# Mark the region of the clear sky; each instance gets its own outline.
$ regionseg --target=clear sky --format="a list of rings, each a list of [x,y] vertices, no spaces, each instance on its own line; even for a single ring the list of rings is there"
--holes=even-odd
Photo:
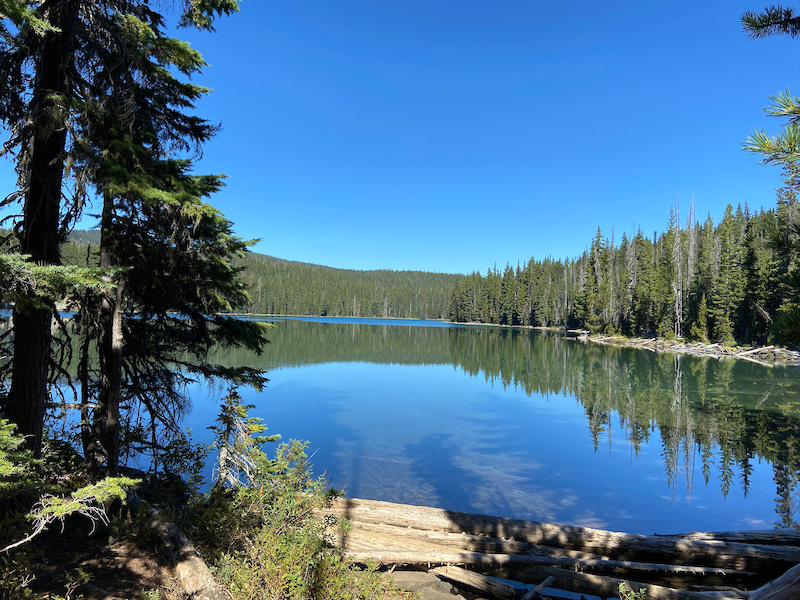
[[[254,250],[287,259],[355,269],[392,268],[466,273],[534,258],[575,258],[588,246],[599,225],[605,236],[664,230],[677,197],[683,221],[693,198],[698,218],[720,220],[726,204],[773,208],[781,173],[740,148],[753,129],[777,130],[778,122],[763,115],[768,96],[788,88],[800,95],[800,39],[747,40],[739,22],[743,11],[763,9],[766,0],[629,0],[544,2],[449,0],[267,2],[263,0],[242,0],[240,13],[219,21],[216,33],[177,32],[201,51],[210,65],[196,81],[215,90],[198,105],[198,114],[223,125],[220,134],[208,145],[197,171],[230,175],[226,189],[212,199],[245,238],[262,238]]]

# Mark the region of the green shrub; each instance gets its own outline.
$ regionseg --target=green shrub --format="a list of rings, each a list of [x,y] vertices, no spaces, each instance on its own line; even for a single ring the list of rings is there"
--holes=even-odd
[[[620,600],[646,600],[647,596],[647,591],[643,588],[636,590],[632,589],[625,583],[619,583],[619,596]]]
[[[218,442],[217,448],[226,448],[227,473],[233,470],[246,476],[220,478],[204,500],[187,514],[192,539],[211,565],[219,582],[236,598],[248,599],[315,600],[378,600],[390,589],[373,564],[364,570],[352,569],[337,550],[326,543],[326,526],[314,515],[315,509],[327,507],[338,492],[329,489],[323,479],[314,477],[306,453],[306,444],[298,441],[280,444],[273,459],[267,459],[259,444],[273,439],[237,435],[235,443]],[[247,417],[237,397],[229,396],[228,401],[233,401],[235,410],[228,406],[218,425],[223,441],[232,439],[226,434],[245,422],[254,436],[264,429]],[[231,414],[239,425],[232,427]],[[246,457],[244,462],[239,461],[238,455]]]

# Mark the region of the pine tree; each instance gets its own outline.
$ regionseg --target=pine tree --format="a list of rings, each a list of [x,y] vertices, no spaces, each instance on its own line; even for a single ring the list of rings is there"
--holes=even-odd
[[[621,288],[622,301],[623,327],[624,332],[629,335],[634,333],[634,295],[637,284],[637,247],[635,239],[628,240],[624,233],[620,253],[622,255],[624,276]]]
[[[518,294],[519,296],[518,282],[513,268],[508,263],[504,270],[500,286],[500,292],[499,323],[503,325],[519,325],[518,304]]]
[[[743,213],[739,207],[734,216],[732,207],[728,205],[716,232],[718,243],[718,264],[714,281],[711,302],[713,308],[715,326],[712,332],[715,338],[727,344],[734,344],[735,333],[734,329],[744,296],[743,266],[744,262],[744,234],[745,226]]]
[[[60,263],[59,250],[69,223],[69,210],[62,213],[62,184],[70,107],[69,95],[72,87],[72,70],[76,49],[74,25],[79,13],[79,2],[75,0],[43,4],[39,14],[48,27],[47,31],[34,34],[29,27],[21,27],[16,44],[3,44],[0,63],[4,65],[0,115],[4,125],[12,127],[13,136],[5,148],[19,147],[17,170],[22,190],[20,196],[23,200],[22,217],[16,230],[17,251],[39,265],[56,265]],[[34,298],[19,297],[14,305],[13,316],[16,343],[13,350],[11,387],[2,405],[7,417],[16,424],[31,449],[38,453],[42,439],[42,425],[48,393],[53,297],[37,304]],[[34,74],[31,89],[27,89],[25,71],[32,59]],[[25,94],[30,94],[30,102],[25,102]]]
[[[652,293],[655,273],[653,255],[654,257],[654,247],[652,242],[639,230],[633,240],[635,261],[636,283],[633,294],[632,320],[634,329],[633,333],[640,336],[655,333],[654,312]]]
[[[774,211],[762,212],[747,219],[745,260],[744,264],[745,278],[747,283],[741,317],[741,323],[744,339],[765,343],[770,328],[774,320],[779,301],[775,293],[774,283],[777,279],[777,266],[774,253],[770,246],[770,233],[775,230]]]
[[[744,149],[761,155],[763,164],[774,164],[782,166],[786,182],[783,192],[779,192],[779,202],[778,213],[779,229],[774,236],[773,243],[781,256],[783,265],[784,301],[779,310],[778,329],[781,336],[794,343],[800,342],[800,272],[794,267],[800,250],[800,232],[797,228],[793,207],[800,182],[800,98],[792,96],[788,90],[770,97],[770,103],[765,111],[768,116],[778,117],[784,121],[779,133],[771,137],[763,130],[757,130],[749,136],[744,144]],[[800,17],[793,8],[772,6],[759,13],[747,11],[742,18],[743,27],[752,40],[775,35],[786,35],[794,39],[800,35]]]
[[[203,196],[218,184],[186,176],[188,165],[168,158],[169,144],[189,140],[200,143],[205,138],[193,134],[197,128],[209,130],[199,118],[182,113],[204,90],[177,80],[170,69],[188,75],[203,62],[187,45],[165,37],[160,31],[164,19],[144,1],[96,0],[89,2],[58,0],[52,2],[24,4],[49,26],[42,33],[34,27],[20,27],[14,36],[6,36],[0,49],[3,81],[0,119],[13,133],[5,148],[15,152],[21,191],[16,197],[24,200],[17,230],[17,250],[38,264],[57,265],[60,261],[59,251],[69,230],[82,211],[91,183],[104,191],[104,219],[109,213],[109,204],[123,196],[105,193],[111,177],[103,179],[101,164],[91,156],[126,154],[130,188],[124,194],[130,202],[125,216],[133,224],[140,216],[134,198],[144,202],[147,185],[137,188],[156,168],[183,181],[166,187],[174,194],[185,194],[187,186],[195,186],[194,198]],[[56,296],[44,303],[19,297],[14,308],[15,341],[10,392],[1,405],[37,449],[41,439],[42,421],[52,366],[59,367],[51,354],[51,324]],[[116,346],[105,352],[106,377],[118,377],[122,369],[118,336],[120,331],[119,306],[124,298],[124,286],[108,280],[109,287],[101,302],[108,304],[96,323],[103,339]],[[237,0],[186,1],[181,23],[211,30],[214,16],[237,10]],[[216,317],[192,322],[200,328],[192,336],[208,345]],[[139,136],[155,136],[166,150],[144,157],[143,147],[152,147],[154,141],[124,136],[140,127]],[[186,210],[182,220],[166,221],[181,228],[171,233],[181,235],[198,224]],[[254,332],[228,327],[228,331],[215,332],[231,343]],[[127,115],[130,105],[141,115],[150,111],[148,124]],[[104,266],[118,266],[123,262],[109,254],[103,259]],[[71,183],[72,194],[62,201],[64,183]],[[65,180],[65,165],[68,161],[74,170],[71,178]],[[226,223],[211,215],[224,233]],[[163,198],[161,209],[168,208],[169,198]],[[109,389],[119,389],[119,383],[112,381]],[[185,206],[197,204],[191,198]],[[152,218],[164,218],[163,211]],[[208,308],[225,304],[214,302]],[[158,378],[144,382],[152,385]]]
[[[260,448],[261,444],[275,442],[280,439],[280,435],[260,435],[267,431],[260,418],[248,416],[248,412],[254,405],[244,405],[235,386],[223,401],[217,420],[210,428],[215,434],[214,446],[218,452],[216,464],[215,488],[250,486],[255,485],[261,478],[274,470],[275,461],[269,460]]]
[[[708,312],[706,298],[704,294],[700,301],[697,318],[692,325],[690,331],[690,337],[707,344],[709,340],[708,327]]]
[[[247,244],[233,235],[230,223],[203,199],[221,188],[221,177],[190,175],[191,162],[170,157],[170,146],[193,147],[209,139],[215,127],[180,111],[206,90],[179,82],[169,73],[178,67],[187,74],[197,70],[204,64],[199,54],[184,43],[168,38],[161,31],[161,18],[145,10],[141,15],[129,14],[118,20],[115,38],[124,40],[116,54],[109,50],[108,67],[95,73],[92,90],[102,108],[91,115],[96,133],[76,156],[81,165],[93,173],[92,181],[104,199],[101,217],[100,267],[120,269],[115,281],[96,302],[81,306],[87,329],[96,332],[100,357],[96,383],[84,382],[97,392],[91,430],[84,431],[87,460],[95,472],[103,460],[113,474],[119,459],[121,398],[135,400],[149,420],[132,425],[151,433],[150,444],[156,449],[161,443],[156,434],[162,427],[175,435],[181,410],[187,403],[180,389],[194,376],[231,378],[260,387],[263,378],[248,370],[221,371],[205,359],[212,343],[239,343],[257,351],[264,342],[262,326],[217,315],[250,302],[231,262],[234,256],[243,254]]]

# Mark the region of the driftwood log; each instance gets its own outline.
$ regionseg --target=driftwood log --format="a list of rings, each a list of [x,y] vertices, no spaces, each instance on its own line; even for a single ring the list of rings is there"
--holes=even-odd
[[[725,598],[751,598],[755,600],[786,600],[800,597],[800,572],[791,568],[800,563],[800,531],[772,530],[741,532],[695,532],[677,535],[640,535],[473,514],[439,509],[356,499],[339,499],[324,513],[349,519],[352,526],[346,535],[338,537],[338,546],[355,562],[373,560],[392,565],[465,566],[472,572],[495,575],[519,583],[517,596],[526,595],[522,585],[538,585],[552,577],[551,588],[601,597],[618,597],[620,584],[631,590],[644,590],[650,600]],[[543,591],[528,591],[530,598],[539,597]],[[484,588],[468,584],[488,594]]]
[[[556,579],[553,576],[549,577],[540,584],[534,587],[524,594],[521,600],[532,600],[535,598],[542,598],[541,594],[544,589],[554,584]]]
[[[615,560],[651,561],[651,556],[669,560],[655,561],[732,569],[759,573],[784,571],[800,562],[800,547],[772,544],[755,544],[704,538],[700,536],[656,535],[651,536],[607,531],[592,528],[568,526],[459,512],[440,509],[357,499],[338,499],[327,513],[345,517],[351,521],[414,529],[487,536],[525,542],[536,545],[591,553]],[[347,540],[342,541],[344,549],[348,551]]]
[[[726,591],[711,591],[697,592],[677,589],[663,586],[632,581],[626,579],[603,576],[550,567],[543,567],[535,566],[522,569],[512,568],[508,570],[509,575],[514,579],[525,581],[532,580],[541,580],[550,576],[554,577],[553,588],[581,594],[589,594],[606,598],[615,598],[619,596],[620,585],[635,592],[643,590],[648,600],[708,600],[712,598],[724,598],[728,599],[741,598],[746,596]]]
[[[800,364],[800,353],[776,346],[766,346],[743,350],[739,348],[726,347],[718,343],[708,344],[675,340],[670,340],[611,337],[602,335],[589,335],[579,338],[584,341],[590,341],[598,344],[633,348],[679,354],[687,354],[702,357],[710,357],[720,359],[739,358],[768,367],[772,367],[776,364]]]
[[[445,567],[438,567],[430,569],[432,573],[458,583],[464,584],[497,598],[508,600],[513,600],[517,595],[517,588],[511,585],[473,571],[450,565]]]
[[[747,577],[756,575],[756,573],[712,567],[700,567],[688,565],[677,565],[596,559],[584,559],[512,554],[487,554],[471,552],[445,552],[433,553],[422,551],[371,551],[350,551],[347,558],[351,562],[363,562],[372,561],[388,564],[461,564],[491,568],[505,566],[511,567],[550,566],[588,570],[596,572],[614,572],[618,570],[665,574],[695,575],[700,576],[717,575],[723,577]]]
[[[145,509],[146,523],[149,529],[156,533],[160,541],[168,552],[174,564],[174,569],[180,584],[186,596],[195,600],[227,600],[228,596],[217,584],[206,564],[190,542],[174,523],[165,523],[157,510],[149,507]]]
[[[733,531],[709,532],[696,532],[667,537],[677,537],[690,540],[716,540],[749,544],[777,545],[800,546],[800,530],[794,529],[771,529],[769,530]]]
[[[770,582],[759,588],[750,594],[749,600],[795,600],[800,597],[800,565],[797,565],[778,578]]]

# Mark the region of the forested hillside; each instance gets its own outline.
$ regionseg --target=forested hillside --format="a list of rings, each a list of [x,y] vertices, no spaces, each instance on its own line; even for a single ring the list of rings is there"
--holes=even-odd
[[[249,252],[238,261],[238,266],[243,269],[241,278],[249,290],[252,302],[246,311],[257,314],[306,315],[436,319],[446,319],[454,287],[464,276],[458,275],[413,271],[376,270],[372,271],[356,271],[285,260],[257,253]],[[96,250],[100,234],[93,231],[74,231],[70,237],[70,242],[63,249],[64,261],[69,264],[85,264],[89,243]]]
[[[453,288],[464,276],[417,271],[399,271],[385,270],[363,271],[347,270],[284,260],[256,253],[249,253],[242,259],[243,277],[249,288],[252,299],[251,312],[270,314],[408,318],[436,319],[446,318]]]
[[[752,213],[747,209],[728,207],[718,224],[709,215],[702,224],[697,221],[692,207],[684,224],[672,210],[665,232],[648,236],[640,230],[632,237],[623,234],[618,242],[598,230],[588,249],[575,260],[531,259],[527,264],[489,270],[484,276],[476,271],[457,284],[449,314],[451,321],[515,325],[584,327],[591,330],[638,336],[657,335],[662,337],[683,336],[701,340],[739,341],[764,341],[778,317],[789,317],[795,305],[796,286],[791,284],[795,258],[791,252],[777,249],[781,244],[791,248],[798,216],[798,203],[791,193],[781,192],[776,209]]]
[[[790,318],[796,304],[797,287],[792,280],[797,256],[779,247],[791,247],[800,214],[798,202],[790,192],[781,192],[775,209],[752,212],[746,207],[728,207],[718,223],[709,215],[701,224],[691,207],[684,221],[672,210],[664,232],[647,235],[639,229],[634,236],[604,236],[600,229],[581,256],[573,259],[530,259],[526,264],[462,276],[416,271],[353,271],[285,260],[250,252],[238,261],[252,300],[249,313],[270,314],[448,319],[453,321],[526,326],[566,326],[634,336],[684,337],[699,340],[765,342],[779,320]],[[64,252],[70,263],[86,261],[86,245],[92,241],[93,232],[76,232]]]

